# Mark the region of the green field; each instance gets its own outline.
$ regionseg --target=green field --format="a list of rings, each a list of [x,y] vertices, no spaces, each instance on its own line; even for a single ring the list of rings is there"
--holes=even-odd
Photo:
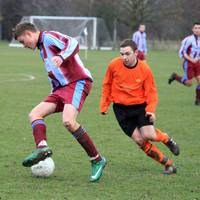
[[[195,87],[186,88],[176,83],[168,85],[167,80],[172,71],[176,71],[182,73],[181,62],[175,51],[150,51],[148,55],[148,61],[154,73],[159,94],[159,104],[157,110],[157,119],[156,126],[170,134],[180,144],[181,150],[180,156],[176,157],[171,154],[165,146],[158,144],[161,149],[175,161],[178,171],[177,175],[167,176],[162,175],[163,167],[150,159],[127,137],[122,133],[115,119],[111,108],[107,116],[100,116],[99,111],[99,102],[101,91],[101,83],[108,63],[113,57],[117,56],[119,52],[105,51],[88,51],[88,60],[84,61],[84,51],[80,54],[84,62],[92,72],[94,79],[93,88],[78,119],[79,122],[85,126],[101,153],[107,157],[108,162],[101,180],[97,183],[90,183],[88,180],[90,172],[90,164],[86,155],[79,145],[65,129],[62,125],[61,114],[50,116],[46,119],[49,146],[53,149],[56,168],[52,177],[45,179],[31,177],[30,168],[24,168],[20,162],[33,150],[34,146],[31,127],[28,122],[28,112],[50,92],[50,87],[43,64],[37,52],[20,48],[9,48],[6,43],[0,43],[0,49],[0,163],[0,200],[118,200],[200,200],[200,194],[200,162],[199,155],[200,107],[194,105],[194,95]],[[27,75],[35,76],[35,80],[27,81]]]

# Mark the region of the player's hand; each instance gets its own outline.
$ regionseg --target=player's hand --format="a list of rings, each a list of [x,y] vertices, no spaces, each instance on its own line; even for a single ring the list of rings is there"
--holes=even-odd
[[[106,112],[101,112],[102,115],[106,115],[108,113]]]
[[[199,62],[199,58],[191,58],[191,62],[195,64],[195,63]]]
[[[52,62],[55,66],[60,67],[63,62],[63,59],[59,56],[54,56],[54,58],[53,56],[51,60]]]
[[[154,123],[156,119],[156,118],[155,114],[150,112],[146,112],[146,117],[149,117],[150,122]]]

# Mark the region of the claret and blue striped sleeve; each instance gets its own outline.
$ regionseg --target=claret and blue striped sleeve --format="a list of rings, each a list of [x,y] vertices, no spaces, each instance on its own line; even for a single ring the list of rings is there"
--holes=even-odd
[[[78,41],[74,38],[68,36],[61,33],[56,32],[52,31],[46,34],[44,39],[44,43],[49,46],[54,46],[60,49],[60,51],[59,55],[62,56],[63,59],[65,59],[69,57],[74,54],[75,50],[79,48],[79,46]]]
[[[80,58],[78,54],[79,50],[79,46],[78,41],[74,38],[55,31],[43,31],[45,32],[41,32],[40,37],[38,44],[38,48],[40,49],[40,54],[42,58],[45,65],[46,71],[47,69],[48,76],[52,86],[52,90],[55,91],[57,88],[62,87],[76,81],[81,80],[88,79],[92,81],[93,80],[90,71],[85,67]],[[63,63],[58,68],[52,61],[52,57],[54,57],[55,56],[59,56],[63,59]]]
[[[179,56],[184,58],[186,54],[192,58],[199,58],[200,56],[200,37],[197,36],[193,34],[191,35],[190,35],[183,39],[181,45],[179,52]]]

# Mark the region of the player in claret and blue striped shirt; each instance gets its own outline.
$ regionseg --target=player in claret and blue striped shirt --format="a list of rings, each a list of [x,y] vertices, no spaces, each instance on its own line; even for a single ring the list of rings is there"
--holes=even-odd
[[[193,34],[188,36],[183,39],[179,52],[179,56],[184,59],[183,61],[183,65],[184,75],[180,76],[176,73],[172,73],[168,80],[169,85],[170,84],[175,80],[180,83],[184,85],[189,87],[192,86],[192,82],[193,78],[195,78],[197,82],[196,91],[195,105],[199,106],[200,104],[200,22],[194,22],[192,30]]]
[[[42,59],[45,65],[49,80],[52,86],[52,92],[30,112],[29,119],[32,126],[34,139],[36,144],[36,149],[29,156],[24,159],[23,164],[25,167],[29,167],[52,155],[52,150],[47,146],[46,127],[44,118],[49,115],[58,112],[63,112],[63,124],[80,144],[86,152],[90,158],[92,166],[92,173],[90,177],[90,181],[95,182],[101,177],[103,169],[106,164],[106,159],[100,155],[85,129],[76,120],[78,114],[81,110],[85,100],[90,91],[92,84],[92,77],[88,69],[85,68],[78,54],[79,50],[79,45],[76,39],[55,31],[41,31],[33,24],[25,22],[17,25],[13,31],[14,37],[27,48],[34,49],[38,48]]]
[[[132,40],[136,43],[138,50],[137,58],[141,60],[146,60],[147,52],[147,40],[146,31],[145,33],[146,28],[145,24],[140,24],[138,30],[139,31],[134,32],[132,38]]]

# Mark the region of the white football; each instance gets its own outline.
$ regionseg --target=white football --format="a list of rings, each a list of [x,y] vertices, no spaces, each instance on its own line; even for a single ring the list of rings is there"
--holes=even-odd
[[[31,167],[31,171],[34,176],[39,177],[48,177],[52,175],[54,171],[55,167],[55,165],[53,159],[50,157],[48,157],[44,160],[43,160],[36,164],[32,166]]]

